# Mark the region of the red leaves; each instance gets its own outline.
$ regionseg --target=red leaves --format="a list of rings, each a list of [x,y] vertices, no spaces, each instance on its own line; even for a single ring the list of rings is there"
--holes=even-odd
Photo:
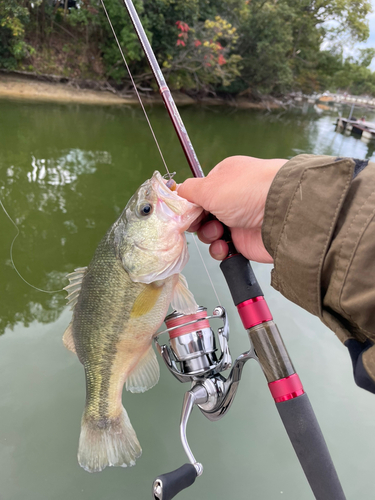
[[[188,38],[188,34],[187,34],[190,29],[190,28],[187,23],[186,23],[182,21],[176,21],[176,23],[175,23],[177,27],[181,32],[180,34],[179,32],[178,39],[176,45],[185,47],[186,46],[186,42]]]
[[[211,48],[206,47],[206,42],[204,43],[205,51],[210,50],[214,50],[215,54],[212,53],[203,55],[204,65],[207,67],[217,64],[220,66],[222,66],[228,62],[223,55],[224,47],[217,41],[213,41],[211,38],[210,43]],[[194,39],[189,38],[188,32],[191,30],[188,24],[180,20],[175,22],[177,28],[180,32],[177,39],[176,46],[186,47],[188,42],[194,45],[195,48],[202,46],[202,42],[198,39]],[[216,45],[216,48],[212,49],[212,45],[214,48]]]
[[[175,23],[178,29],[182,31],[187,33],[190,29],[190,28],[187,23],[186,23],[182,21],[176,21],[176,23]]]
[[[221,66],[225,64],[226,64],[227,61],[226,60],[222,54],[219,54],[218,60],[218,64]]]

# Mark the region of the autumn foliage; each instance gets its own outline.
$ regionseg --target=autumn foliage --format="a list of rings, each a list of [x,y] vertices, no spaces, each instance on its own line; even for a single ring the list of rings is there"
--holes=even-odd
[[[176,45],[179,49],[176,55],[169,54],[163,64],[172,81],[172,85],[180,88],[201,90],[207,90],[210,85],[229,85],[240,73],[240,66],[241,57],[235,53],[235,48],[238,38],[235,27],[219,16],[215,16],[214,20],[207,20],[202,23],[196,23],[192,26],[181,20],[176,21]]]

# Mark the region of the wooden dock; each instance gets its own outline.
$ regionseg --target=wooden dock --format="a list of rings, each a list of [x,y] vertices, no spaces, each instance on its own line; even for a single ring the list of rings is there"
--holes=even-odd
[[[344,131],[350,134],[354,134],[365,139],[370,140],[372,139],[375,140],[375,123],[362,120],[356,120],[344,118],[339,117],[336,122],[336,130],[342,132]]]

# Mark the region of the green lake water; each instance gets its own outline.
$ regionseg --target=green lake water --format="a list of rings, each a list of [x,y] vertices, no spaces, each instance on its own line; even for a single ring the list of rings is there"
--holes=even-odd
[[[76,456],[85,392],[83,369],[74,355],[63,347],[61,337],[72,316],[65,304],[65,293],[45,294],[30,288],[18,277],[11,264],[8,250],[17,230],[0,210],[0,500],[146,500],[151,498],[151,485],[155,476],[178,467],[187,461],[180,443],[178,427],[183,396],[188,387],[179,383],[161,365],[161,380],[155,388],[142,395],[124,393],[123,400],[144,451],[136,466],[129,469],[111,468],[97,474],[89,474],[79,467]],[[67,285],[64,276],[75,268],[88,264],[99,241],[139,185],[157,169],[164,170],[141,110],[133,107],[103,107],[0,101],[0,198],[21,231],[13,250],[14,261],[25,279],[38,287],[55,290]],[[195,409],[188,426],[188,437],[193,453],[204,466],[204,472],[193,487],[179,495],[179,499],[216,500],[231,498],[238,500],[309,500],[313,498],[276,411],[264,377],[256,363],[250,361],[245,368],[238,394],[231,410],[223,420],[212,424]],[[356,387],[352,377],[350,360],[346,349],[319,320],[286,300],[269,286],[271,266],[254,264],[254,268],[287,347],[319,419],[348,500],[375,500],[375,396]],[[262,112],[217,108],[184,107],[181,113],[205,172],[226,156],[239,154],[270,158],[309,153],[372,158],[375,148],[357,139],[335,133],[333,123],[337,114],[305,110]],[[148,110],[170,170],[177,170],[177,181],[183,181],[190,173],[165,110],[159,106]],[[250,347],[217,263],[210,258],[206,246],[199,244],[222,304],[227,308],[231,327],[231,350],[234,358]],[[184,273],[198,302],[212,310],[217,302],[194,243],[189,235],[190,261]]]

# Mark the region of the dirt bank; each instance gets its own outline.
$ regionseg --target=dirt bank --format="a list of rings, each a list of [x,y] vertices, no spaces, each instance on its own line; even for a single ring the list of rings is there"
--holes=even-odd
[[[0,74],[0,98],[22,99],[43,101],[66,102],[92,104],[103,104],[112,105],[125,104],[135,104],[137,99],[124,99],[108,91],[102,91],[76,88],[71,85],[61,83],[45,82],[14,75]]]
[[[61,83],[54,81],[43,81],[34,77],[28,77],[28,75],[0,73],[0,98],[19,99],[71,103],[95,104],[100,105],[129,105],[138,104],[137,96],[123,97],[113,92],[106,90],[97,90],[82,88],[73,82]],[[159,93],[151,96],[142,95],[142,99],[143,103],[163,104]],[[177,104],[193,104],[195,101],[189,97],[178,92],[174,97]]]
[[[71,103],[110,105],[138,104],[137,96],[131,97],[123,97],[107,90],[96,90],[80,88],[72,82],[65,83],[61,83],[53,81],[44,81],[24,75],[0,73],[0,98],[19,99]],[[198,103],[206,105],[228,105],[244,109],[248,108],[257,109],[272,109],[280,107],[280,104],[275,101],[270,100],[259,102],[253,102],[245,98],[229,101],[221,99],[205,98]],[[188,96],[181,93],[173,93],[174,99],[178,105],[194,104],[198,102]],[[144,103],[162,104],[162,98],[157,94],[150,96],[141,96]]]

